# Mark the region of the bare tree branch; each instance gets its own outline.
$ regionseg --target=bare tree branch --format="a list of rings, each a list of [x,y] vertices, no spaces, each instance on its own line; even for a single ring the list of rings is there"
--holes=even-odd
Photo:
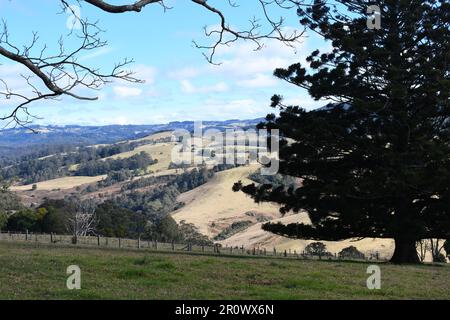
[[[264,44],[264,40],[271,39],[277,40],[292,48],[301,39],[304,34],[304,28],[302,31],[294,30],[290,32],[283,31],[285,21],[282,16],[278,20],[274,20],[270,17],[268,8],[272,5],[284,9],[289,10],[300,6],[301,1],[289,0],[255,0],[261,8],[265,23],[262,22],[255,18],[251,19],[249,29],[240,31],[231,27],[224,13],[217,8],[209,4],[207,0],[189,0],[193,3],[200,6],[207,11],[216,15],[219,20],[219,29],[208,31],[206,26],[203,31],[207,37],[215,37],[211,45],[201,45],[194,41],[195,48],[207,50],[207,53],[202,53],[209,63],[215,64],[214,57],[219,46],[227,46],[239,40],[250,41],[255,44],[255,50],[260,50]],[[152,4],[160,4],[166,9],[171,9],[165,5],[164,0],[144,0],[138,1],[133,4],[123,5],[113,5],[101,0],[83,0],[86,2],[106,12],[112,13],[139,12],[146,6]],[[239,7],[237,3],[231,0],[227,0],[228,5],[234,8]],[[264,26],[268,26],[268,30],[264,32]],[[65,4],[67,0],[60,0]],[[81,4],[82,0],[78,0]]]
[[[115,79],[119,79],[131,82],[143,82],[133,76],[133,72],[122,69],[134,61],[128,59],[116,64],[109,73],[101,72],[98,68],[86,66],[78,61],[79,56],[86,52],[106,46],[108,42],[102,41],[99,37],[101,30],[96,23],[92,23],[87,20],[80,20],[81,30],[76,36],[81,40],[79,46],[67,53],[62,38],[58,41],[59,52],[46,55],[47,48],[46,44],[39,50],[35,50],[39,39],[38,35],[34,32],[32,42],[21,50],[11,42],[6,22],[3,22],[3,27],[0,33],[0,55],[25,67],[33,76],[22,76],[31,92],[21,93],[15,91],[9,87],[6,81],[0,78],[0,94],[7,99],[15,98],[18,102],[9,114],[0,116],[0,120],[7,121],[7,126],[11,123],[21,126],[27,126],[35,117],[28,112],[27,105],[40,100],[55,99],[64,95],[81,100],[98,100],[96,95],[85,95],[78,93],[79,89],[85,88],[93,90],[99,90],[107,83]],[[33,83],[33,78],[40,80],[41,86]]]
[[[92,91],[100,90],[104,85],[113,80],[122,80],[139,83],[143,82],[134,77],[132,72],[123,69],[134,61],[128,59],[116,64],[110,72],[105,73],[94,67],[90,67],[80,62],[79,57],[84,53],[107,46],[107,42],[100,39],[101,30],[96,22],[92,23],[86,19],[81,19],[73,9],[68,0],[59,0],[64,13],[70,12],[81,27],[81,31],[77,32],[72,29],[68,36],[76,37],[79,42],[79,46],[71,50],[65,48],[63,38],[59,40],[57,53],[47,53],[48,49],[46,43],[39,49],[39,35],[35,32],[30,43],[21,49],[10,40],[7,24],[3,20],[3,27],[0,31],[0,56],[25,67],[32,75],[21,75],[31,92],[23,93],[9,87],[6,80],[0,78],[0,95],[7,99],[11,99],[12,111],[5,115],[0,115],[0,121],[7,121],[7,126],[11,124],[26,126],[36,117],[29,113],[28,106],[39,100],[56,99],[66,96],[81,100],[96,100],[98,96],[80,93],[80,89],[88,89]],[[219,47],[226,46],[239,40],[249,41],[255,44],[255,50],[261,49],[264,45],[264,41],[268,39],[279,41],[291,47],[302,38],[304,31],[297,31],[285,32],[284,18],[272,19],[269,14],[269,7],[272,6],[288,10],[300,6],[299,1],[291,0],[254,0],[259,6],[262,11],[262,21],[255,18],[250,20],[250,25],[247,30],[239,30],[232,28],[224,13],[219,9],[211,5],[205,0],[190,0],[190,2],[217,16],[219,21],[219,28],[212,30],[204,29],[206,37],[211,38],[211,44],[203,45],[194,42],[195,47],[199,48],[209,63],[218,64],[213,60]],[[162,0],[141,0],[128,4],[115,5],[103,0],[72,0],[81,5],[85,2],[105,12],[116,14],[128,12],[141,12],[147,5],[158,4],[165,10],[172,9]],[[236,9],[239,5],[231,0],[226,0],[225,4]]]
[[[84,0],[88,3],[97,7],[102,10],[110,13],[114,13],[135,12],[141,12],[142,8],[146,6],[147,5],[155,3],[163,3],[163,1],[161,0],[142,0],[138,1],[133,4],[123,5],[113,5],[101,0]]]

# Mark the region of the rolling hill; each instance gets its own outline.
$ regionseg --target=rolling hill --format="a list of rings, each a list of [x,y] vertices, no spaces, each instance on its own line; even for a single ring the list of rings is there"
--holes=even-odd
[[[232,191],[233,184],[240,180],[245,184],[251,182],[249,176],[260,168],[256,163],[218,172],[207,182],[189,191],[180,194],[177,199],[181,206],[170,214],[179,223],[183,221],[193,224],[199,232],[224,246],[243,247],[250,248],[254,247],[301,252],[310,241],[289,239],[266,232],[260,228],[263,223],[270,220],[284,223],[301,222],[309,222],[305,214],[281,216],[277,205],[269,203],[257,204],[250,198],[241,192],[236,193]],[[72,165],[67,176],[36,183],[36,190],[32,190],[33,184],[14,185],[11,189],[19,194],[27,205],[37,205],[46,198],[62,198],[68,195],[82,192],[84,199],[92,197],[99,200],[119,195],[123,192],[123,186],[127,183],[151,178],[176,176],[194,169],[194,164],[190,168],[178,169],[170,168],[172,151],[176,144],[173,140],[172,131],[163,131],[125,141],[122,136],[116,141],[125,144],[137,144],[132,149],[106,157],[100,160],[126,159],[143,152],[158,160],[143,171],[124,181],[116,181],[100,188],[98,182],[107,179],[107,175],[87,176],[70,175],[80,164]],[[381,258],[389,258],[392,253],[394,245],[390,239],[365,239],[360,241],[325,242],[329,251],[336,253],[345,247],[354,246],[368,255],[378,253]],[[196,156],[204,150],[217,148],[209,139],[202,141],[193,139],[191,144]],[[208,124],[212,126],[217,125],[221,130],[238,125],[249,126],[256,121],[231,121]],[[168,124],[179,128],[189,128],[191,122]],[[107,144],[93,145],[94,149],[111,145]],[[38,159],[48,159],[55,155],[49,155]],[[240,150],[244,147],[239,144],[235,150]],[[86,132],[94,129],[80,129]],[[141,127],[140,134],[146,131]],[[104,131],[109,132],[109,127]],[[136,135],[136,129],[132,134]]]

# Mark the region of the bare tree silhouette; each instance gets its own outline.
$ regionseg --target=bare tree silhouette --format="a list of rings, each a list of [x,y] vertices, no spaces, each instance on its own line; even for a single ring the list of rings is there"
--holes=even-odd
[[[117,63],[107,72],[102,72],[97,66],[90,66],[79,59],[82,54],[109,45],[99,37],[103,31],[100,27],[98,21],[92,22],[87,19],[81,19],[71,4],[69,0],[60,0],[61,11],[71,13],[80,28],[74,29],[66,36],[59,39],[57,52],[50,52],[48,44],[40,44],[38,33],[33,33],[31,43],[22,46],[12,43],[8,29],[7,23],[3,20],[0,36],[0,55],[9,60],[26,68],[32,75],[21,75],[24,82],[30,90],[25,93],[13,90],[5,80],[0,77],[0,95],[7,99],[11,99],[12,111],[0,117],[1,121],[6,121],[6,126],[28,126],[36,116],[30,113],[28,107],[37,100],[56,99],[66,96],[82,100],[96,100],[97,96],[91,93],[101,89],[108,82],[115,80],[121,80],[138,83],[143,82],[134,76],[133,72],[126,69],[134,60],[126,59]],[[210,44],[200,44],[194,41],[194,46],[201,50],[208,63],[217,64],[214,58],[219,47],[227,46],[239,40],[252,42],[255,46],[255,50],[261,49],[267,39],[276,40],[292,48],[302,37],[304,30],[297,30],[285,31],[285,18],[272,19],[269,13],[272,7],[289,10],[298,6],[300,2],[292,0],[254,0],[261,11],[264,19],[260,20],[254,18],[249,20],[250,26],[244,30],[239,30],[231,27],[223,11],[211,5],[205,0],[189,0],[194,4],[217,16],[219,21],[218,27],[210,31],[206,26],[203,31],[206,37],[212,39]],[[86,3],[108,13],[117,14],[128,12],[141,12],[147,5],[160,5],[164,11],[172,9],[162,0],[140,0],[130,4],[116,5],[100,0],[72,0],[80,6]],[[74,48],[69,49],[64,45],[68,38],[76,38],[78,45]],[[226,0],[228,7],[239,8],[239,1]],[[88,95],[85,89],[89,89]]]

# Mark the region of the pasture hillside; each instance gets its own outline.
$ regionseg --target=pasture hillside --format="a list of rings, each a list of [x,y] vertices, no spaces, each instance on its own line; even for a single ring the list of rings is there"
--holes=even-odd
[[[241,180],[245,183],[250,183],[248,176],[258,169],[257,165],[240,167],[235,168],[217,173],[214,178],[205,184],[191,191],[181,194],[177,200],[185,204],[182,208],[174,212],[172,216],[178,222],[184,220],[195,225],[201,233],[210,236],[214,236],[234,222],[239,221],[251,220],[258,217],[275,218],[280,217],[279,208],[275,205],[267,203],[257,204],[250,198],[241,192],[233,192],[232,187],[235,182]]]
[[[57,189],[61,189],[61,190],[74,188],[75,187],[100,181],[104,179],[107,175],[100,175],[98,176],[89,177],[87,176],[70,176],[49,180],[36,183],[37,190],[48,190],[46,191]],[[13,191],[27,191],[32,189],[33,184],[29,184],[31,185],[12,186],[11,189]]]

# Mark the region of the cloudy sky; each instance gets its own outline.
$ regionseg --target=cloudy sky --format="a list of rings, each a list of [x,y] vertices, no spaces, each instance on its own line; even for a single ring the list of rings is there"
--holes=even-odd
[[[167,3],[174,8],[165,12],[157,5],[149,6],[139,14],[133,13],[114,15],[103,13],[85,3],[80,10],[82,18],[88,18],[92,21],[97,20],[104,31],[101,38],[108,41],[108,46],[80,56],[80,62],[106,71],[124,58],[133,58],[135,63],[129,67],[136,72],[136,77],[145,80],[144,84],[117,82],[110,83],[98,92],[88,92],[89,95],[99,96],[99,100],[91,102],[80,101],[66,96],[58,101],[39,102],[31,106],[29,111],[40,118],[34,123],[59,125],[70,124],[147,124],[183,120],[216,120],[257,118],[274,111],[269,106],[271,96],[275,93],[285,95],[286,101],[310,109],[321,106],[327,102],[312,100],[304,90],[295,87],[273,77],[273,70],[278,67],[286,67],[295,62],[302,62],[307,54],[316,49],[326,50],[329,46],[312,35],[306,35],[294,50],[274,41],[266,42],[264,50],[254,51],[255,45],[240,41],[228,47],[221,47],[215,58],[220,65],[211,65],[204,59],[200,50],[193,47],[192,39],[201,44],[210,44],[211,40],[203,35],[203,26],[213,27],[218,21],[216,17],[188,1],[172,0]],[[7,22],[11,42],[20,47],[27,45],[32,37],[32,31],[38,32],[40,37],[37,48],[41,48],[44,43],[49,47],[48,53],[52,53],[60,36],[67,37],[70,23],[70,15],[62,13],[58,0],[0,0],[0,17]],[[244,0],[245,5],[235,8],[228,8],[223,0],[209,0],[210,5],[221,4],[231,23],[241,29],[248,25],[248,20],[262,13],[255,0]],[[0,57],[0,78],[7,82],[10,89],[27,90],[22,75],[27,75],[27,70]],[[273,10],[273,19],[282,14],[287,17],[287,28],[300,28],[294,10],[285,11]],[[0,97],[0,114],[4,115],[14,107],[14,101]],[[78,43],[76,37],[71,36],[65,41],[68,48]],[[125,1],[110,1],[117,4]]]

